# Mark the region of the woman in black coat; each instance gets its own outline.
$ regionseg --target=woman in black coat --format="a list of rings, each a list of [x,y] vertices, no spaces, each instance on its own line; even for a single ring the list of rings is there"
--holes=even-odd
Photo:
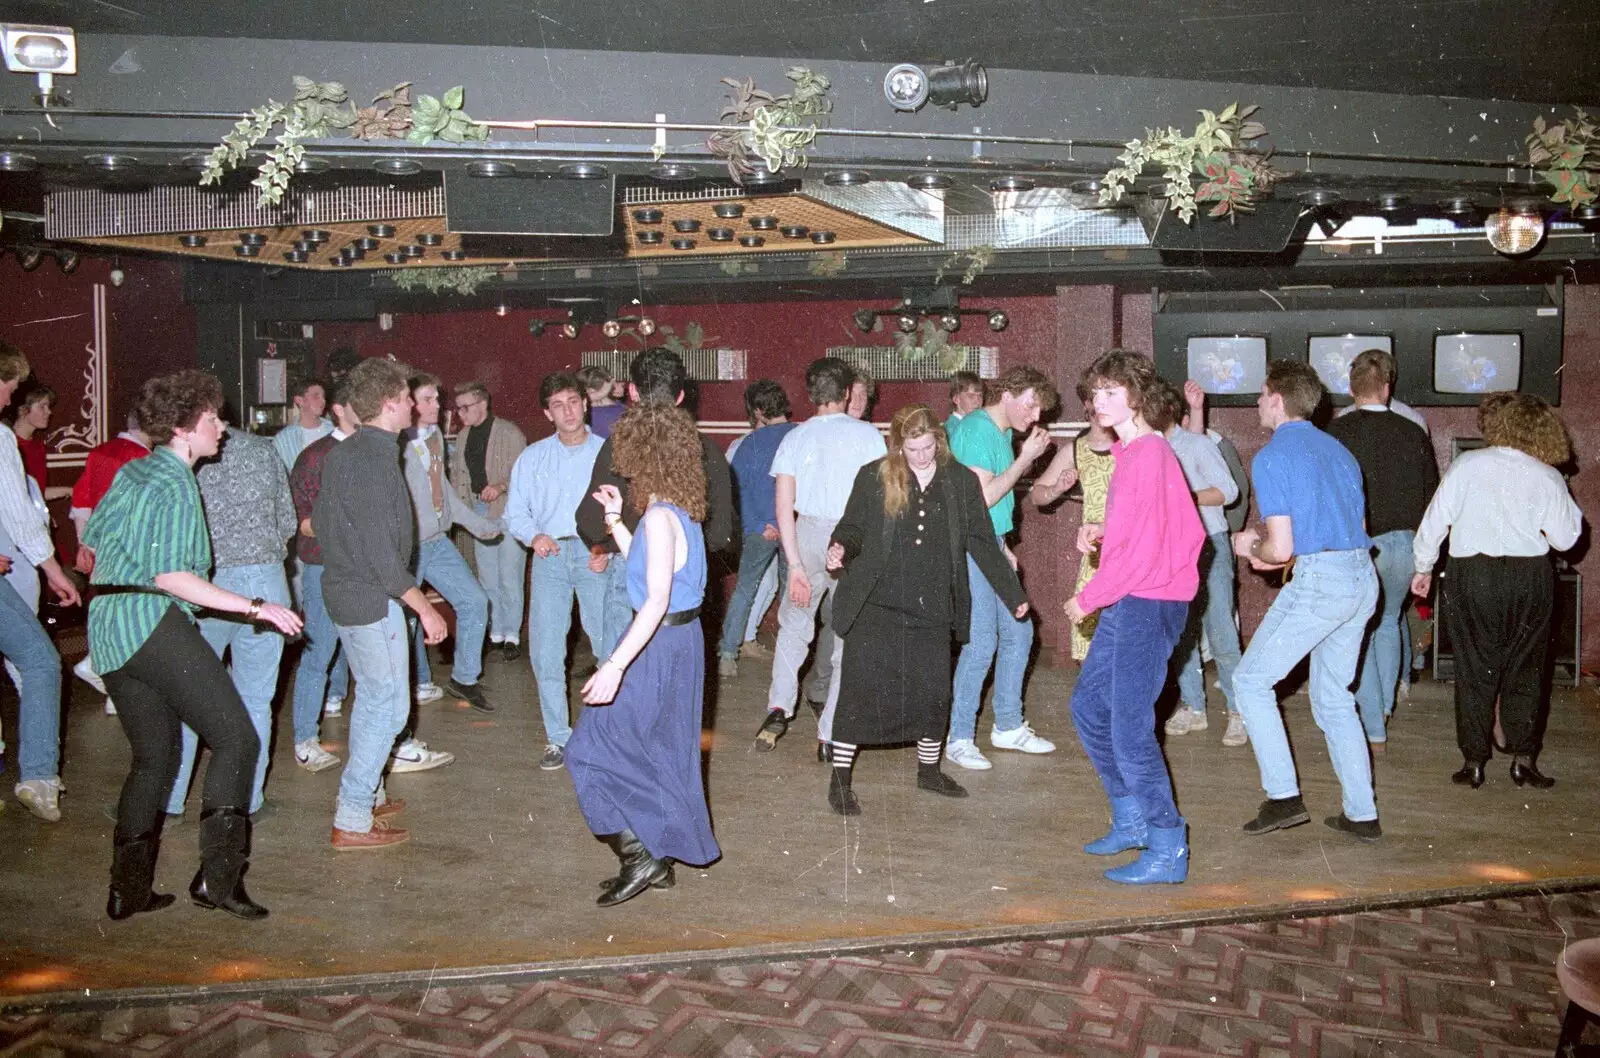
[[[834,531],[826,565],[841,574],[833,605],[833,628],[844,640],[840,689],[833,733],[829,804],[841,815],[858,815],[861,807],[851,789],[851,768],[859,745],[917,742],[919,788],[954,798],[966,796],[965,789],[938,769],[951,709],[951,638],[964,639],[969,625],[970,599],[966,559],[969,554],[1020,621],[1029,607],[1017,576],[997,544],[976,475],[951,458],[943,426],[924,404],[902,407],[892,419],[887,456],[860,468],[844,514]]]

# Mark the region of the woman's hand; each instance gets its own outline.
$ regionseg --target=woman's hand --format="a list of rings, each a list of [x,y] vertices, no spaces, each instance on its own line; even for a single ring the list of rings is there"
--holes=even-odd
[[[788,578],[788,593],[790,601],[796,606],[803,608],[808,607],[811,597],[811,588],[809,577],[804,569],[791,567]]]
[[[607,516],[621,514],[622,506],[622,498],[619,490],[613,484],[603,484],[591,495],[601,506]]]
[[[1413,594],[1424,600],[1428,599],[1431,591],[1432,574],[1415,574],[1411,581],[1410,589]]]
[[[1081,604],[1078,596],[1073,596],[1064,605],[1064,609],[1071,623],[1075,625],[1081,623],[1092,613],[1084,609]]]
[[[836,542],[831,544],[826,555],[826,569],[831,572],[842,570],[844,563],[844,548],[842,544]]]
[[[296,636],[303,630],[303,620],[299,615],[287,607],[272,603],[266,603],[260,607],[255,620],[270,624],[287,636]]]
[[[1020,621],[1026,618],[1030,609],[1029,603],[1025,602],[1018,606],[1014,612],[1014,616],[1016,620]]]
[[[1100,523],[1085,523],[1080,527],[1077,537],[1077,549],[1084,554],[1089,554],[1093,552],[1104,535],[1104,526]]]
[[[582,699],[587,705],[602,705],[612,703],[620,685],[623,669],[608,658],[597,669],[581,689]]]

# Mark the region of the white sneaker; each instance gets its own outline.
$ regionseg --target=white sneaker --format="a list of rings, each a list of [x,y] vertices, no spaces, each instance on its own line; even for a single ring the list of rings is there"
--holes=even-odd
[[[1163,726],[1167,735],[1179,736],[1189,733],[1208,729],[1208,721],[1206,713],[1181,705]]]
[[[296,744],[295,749],[296,761],[300,766],[313,773],[337,766],[341,762],[339,757],[325,750],[314,737]]]
[[[109,716],[113,716],[117,715],[117,710],[112,699],[108,697],[105,701],[103,706],[105,715]]]
[[[973,740],[952,740],[946,746],[945,755],[946,759],[966,769],[973,770],[989,770],[993,765],[980,751]]]
[[[325,701],[323,711],[325,716],[333,717],[340,716],[343,710],[343,699],[329,696]]]
[[[1025,722],[1016,728],[1008,731],[1002,732],[991,729],[990,740],[991,746],[997,749],[1014,750],[1030,754],[1046,754],[1054,751],[1056,747],[1054,743],[1035,734],[1029,725]]]
[[[105,686],[102,680],[92,667],[90,658],[86,656],[73,666],[73,673],[79,678],[103,695],[107,693]]]
[[[1234,747],[1243,746],[1250,742],[1242,715],[1237,713],[1231,713],[1222,742],[1223,746]]]
[[[418,684],[415,689],[415,699],[417,703],[423,704],[435,701],[444,697],[444,690],[432,682]]]
[[[59,794],[62,788],[57,777],[46,779],[35,779],[18,783],[14,788],[14,794],[23,805],[36,817],[51,822],[58,822],[61,818],[58,801]]]
[[[401,744],[393,755],[390,770],[394,774],[429,770],[450,764],[455,760],[454,754],[446,751],[434,751],[429,749],[426,743],[413,738]]]

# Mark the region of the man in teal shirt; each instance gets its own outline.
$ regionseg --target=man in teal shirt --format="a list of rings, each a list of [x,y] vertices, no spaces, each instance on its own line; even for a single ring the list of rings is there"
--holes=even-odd
[[[951,721],[946,758],[967,769],[984,770],[992,766],[975,744],[976,719],[988,670],[994,663],[994,722],[989,738],[993,747],[1037,754],[1052,752],[1055,744],[1036,735],[1022,717],[1022,685],[1034,635],[1030,620],[1016,620],[969,556],[968,573],[972,601],[969,639],[962,649],[954,677]],[[1048,432],[1036,425],[1042,412],[1055,406],[1058,398],[1052,382],[1036,369],[1018,366],[1010,369],[994,383],[995,402],[965,416],[950,430],[949,443],[953,456],[977,475],[1003,550],[1015,568],[1016,560],[1004,539],[1014,528],[1015,501],[1013,490],[1025,471],[1042,455],[1049,443]],[[1026,431],[1020,454],[1013,456],[1012,431]]]

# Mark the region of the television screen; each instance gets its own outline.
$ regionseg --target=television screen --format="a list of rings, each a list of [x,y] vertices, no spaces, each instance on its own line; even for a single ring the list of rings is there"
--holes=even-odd
[[[1267,368],[1267,340],[1263,336],[1197,336],[1187,338],[1187,377],[1199,383],[1207,394],[1252,394],[1260,392]]]
[[[1473,394],[1493,392],[1514,392],[1519,390],[1522,352],[1520,333],[1460,333],[1436,335],[1434,349],[1434,390],[1446,394]]]
[[[1309,361],[1329,391],[1339,395],[1350,395],[1349,373],[1351,361],[1359,354],[1370,349],[1376,349],[1393,354],[1393,339],[1387,335],[1342,334],[1338,335],[1313,335],[1308,338]]]

